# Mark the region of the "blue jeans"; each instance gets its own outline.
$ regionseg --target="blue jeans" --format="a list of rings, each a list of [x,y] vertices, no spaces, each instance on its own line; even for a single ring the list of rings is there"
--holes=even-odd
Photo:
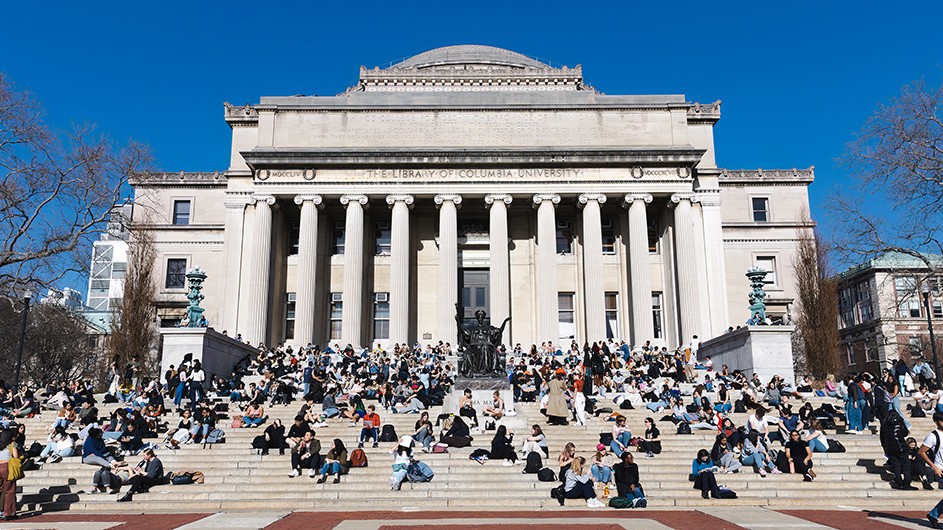
[[[909,394],[907,393],[905,385],[906,377],[905,375],[901,375],[897,377],[899,385],[899,389],[900,395],[904,396],[905,397],[909,397]]]
[[[733,406],[729,403],[720,403],[713,406],[714,410],[718,412],[727,413],[731,412]]]
[[[266,417],[252,418],[248,416],[243,416],[243,423],[246,428],[252,425],[261,425],[266,421]]]
[[[753,466],[757,468],[764,467],[762,468],[772,469],[772,466],[768,458],[764,453],[757,452],[750,455],[742,457],[742,464],[746,466]]]
[[[865,400],[858,400],[856,408],[855,404],[851,401],[849,401],[846,406],[847,426],[847,430],[858,431],[863,430],[862,419],[862,406]]]
[[[184,382],[180,382],[177,387],[175,393],[174,402],[175,406],[179,407],[185,392],[187,384]]]
[[[664,409],[668,407],[668,404],[662,401],[657,401],[659,402],[654,402],[646,404],[646,408],[647,408],[653,412],[657,412],[658,407],[659,408]]]
[[[611,480],[612,474],[612,470],[607,467],[594,464],[591,467],[591,471],[594,478],[597,482],[607,483]]]
[[[815,438],[809,442],[809,446],[810,446],[813,452],[827,452],[828,448],[824,442],[819,438]]]
[[[368,439],[373,439],[374,443],[378,443],[378,429],[374,427],[372,428],[363,428],[360,435],[360,444],[364,443]]]
[[[613,440],[610,444],[611,450],[615,453],[617,457],[621,458],[622,454],[625,450],[620,447],[619,442],[628,449],[631,438],[631,432],[625,431],[620,434],[618,438]]]
[[[629,489],[626,494],[626,498],[634,500],[635,499],[644,499],[644,492],[641,486],[637,486],[634,490]]]
[[[908,420],[906,415],[903,414],[900,407],[900,395],[894,397],[892,401],[890,406],[890,410],[896,411],[903,419],[904,423],[908,430],[910,430],[912,426]]]
[[[930,511],[928,515],[936,519],[940,517],[941,510],[942,512],[943,510],[943,500],[940,501],[940,502],[936,504],[932,510]]]
[[[321,475],[326,476],[329,474],[334,474],[339,477],[341,473],[341,467],[340,463],[335,462],[333,463],[325,463],[322,467],[320,471]]]

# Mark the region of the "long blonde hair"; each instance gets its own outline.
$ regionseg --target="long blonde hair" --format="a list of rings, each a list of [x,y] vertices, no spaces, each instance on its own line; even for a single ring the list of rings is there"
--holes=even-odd
[[[576,475],[579,476],[583,475],[583,470],[585,462],[585,458],[581,456],[576,456],[573,460],[570,467],[571,471]]]

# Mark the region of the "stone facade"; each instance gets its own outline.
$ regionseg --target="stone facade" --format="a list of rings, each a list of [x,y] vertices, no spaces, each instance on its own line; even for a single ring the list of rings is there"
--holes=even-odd
[[[263,97],[257,105],[225,105],[225,119],[233,130],[229,169],[216,173],[170,173],[143,175],[135,181],[137,212],[147,215],[160,253],[158,306],[168,322],[182,312],[185,291],[169,270],[198,265],[208,272],[205,307],[212,326],[252,341],[361,345],[455,340],[455,303],[468,315],[483,307],[496,323],[511,315],[508,344],[614,338],[674,345],[698,335],[705,339],[747,319],[745,270],[757,261],[773,269],[769,290],[772,315],[785,315],[795,294],[791,267],[800,213],[808,210],[807,186],[813,181],[813,170],[725,170],[716,166],[712,126],[720,119],[720,102],[703,105],[686,101],[682,95],[641,96],[603,95],[584,82],[581,68],[554,68],[513,52],[484,46],[455,46],[428,51],[388,68],[361,69],[360,83],[337,96]],[[185,225],[176,214],[185,209],[190,213]]]

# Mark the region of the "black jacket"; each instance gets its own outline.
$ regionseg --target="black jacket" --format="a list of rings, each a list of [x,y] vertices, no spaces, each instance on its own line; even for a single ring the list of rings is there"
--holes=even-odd
[[[909,432],[905,425],[902,417],[895,411],[891,411],[887,415],[881,426],[880,438],[882,447],[887,455],[902,455],[908,453],[909,449],[906,440]]]

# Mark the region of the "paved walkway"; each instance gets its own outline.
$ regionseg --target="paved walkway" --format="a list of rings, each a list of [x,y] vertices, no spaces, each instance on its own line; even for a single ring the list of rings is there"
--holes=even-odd
[[[356,530],[496,530],[513,529],[536,530],[563,530],[573,527],[573,519],[580,519],[580,526],[600,530],[616,530],[629,529],[652,530],[745,529],[751,530],[786,529],[890,530],[928,528],[925,512],[903,511],[877,512],[854,508],[827,510],[775,510],[759,507],[725,507],[719,506],[695,510],[652,510],[570,509],[534,511],[427,511],[273,512],[223,512],[212,514],[179,514],[165,513],[124,515],[96,514],[26,514],[18,521],[0,524],[0,529],[124,530],[205,529],[215,528],[285,530],[317,529]]]

